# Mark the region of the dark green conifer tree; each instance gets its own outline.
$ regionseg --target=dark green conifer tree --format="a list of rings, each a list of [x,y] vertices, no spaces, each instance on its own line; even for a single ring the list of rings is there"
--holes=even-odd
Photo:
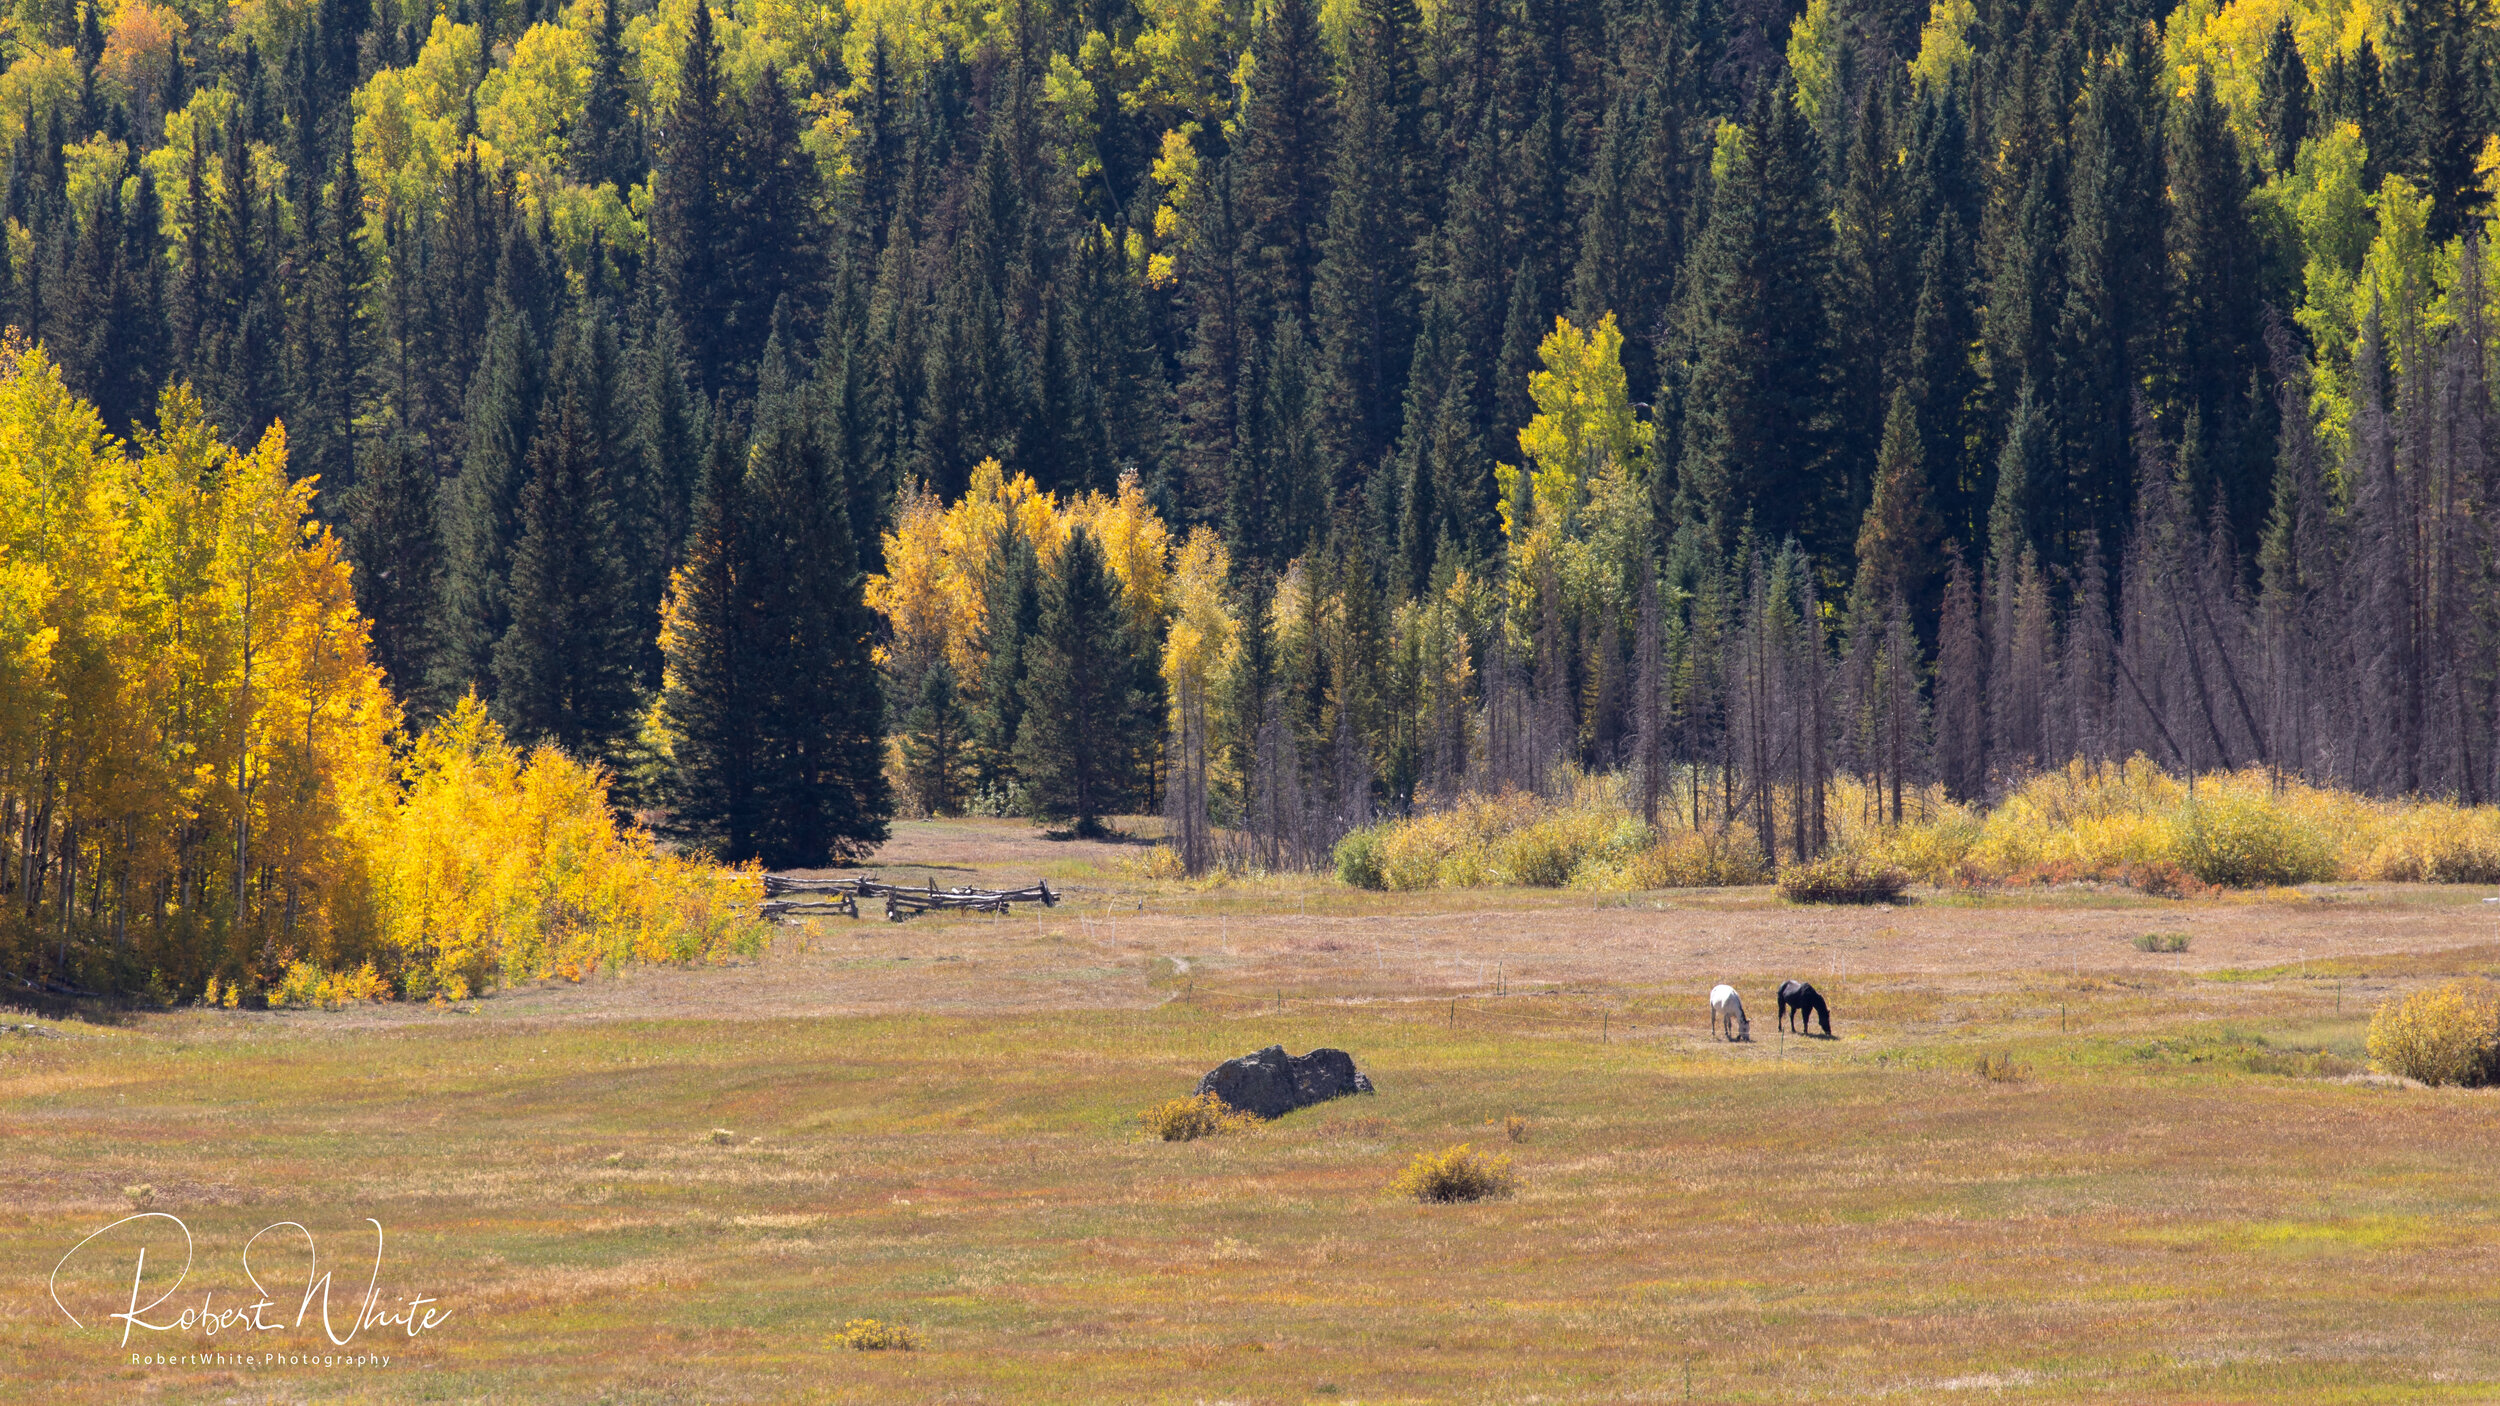
[[[746,490],[745,433],[729,414],[715,416],[685,545],[684,566],[672,579],[661,720],[669,738],[672,767],[668,785],[672,831],[718,856],[737,860],[755,855],[764,819],[760,784],[766,760],[756,721],[766,701],[759,683],[763,631],[747,533],[750,514]]]
[[[434,656],[444,558],[437,506],[438,481],[430,456],[405,431],[368,443],[366,459],[349,499],[345,536],[359,609],[372,624],[373,655],[405,709],[421,720],[440,711],[443,699],[432,688],[429,672]]]
[[[2296,42],[2291,17],[2286,15],[2275,28],[2259,76],[2259,125],[2265,139],[2265,150],[2275,173],[2292,172],[2301,143],[2309,135],[2312,103],[2311,74]]]
[[[552,360],[547,397],[530,446],[527,481],[516,506],[518,534],[512,553],[508,592],[510,624],[493,649],[494,712],[517,740],[552,743],[576,758],[617,762],[635,727],[638,648],[647,623],[636,608],[620,533],[615,345],[603,318],[585,315],[567,322]]]
[[[746,663],[758,707],[747,721],[757,734],[758,792],[754,853],[771,867],[816,866],[864,855],[885,839],[894,803],[884,767],[887,735],[884,694],[870,655],[877,623],[863,602],[864,578],[853,541],[844,466],[834,456],[820,386],[792,384],[777,332],[764,350],[744,501],[749,586],[758,624]]]
[[[1102,818],[1135,798],[1134,757],[1151,734],[1152,718],[1142,704],[1135,654],[1120,604],[1120,585],[1105,563],[1091,532],[1080,526],[1071,535],[1043,579],[1037,628],[1028,646],[1027,671],[1021,689],[1025,709],[1016,740],[1015,760],[1031,811],[1037,818],[1071,823],[1078,834],[1090,836],[1103,833]]]
[[[1838,522],[1848,503],[1826,448],[1830,326],[1822,299],[1829,225],[1818,213],[1816,162],[1810,133],[1784,91],[1765,95],[1714,201],[1689,284],[1696,300],[1698,336],[1688,400],[1678,505],[1685,519],[1709,518],[1722,538],[1747,513],[1769,541],[1795,537],[1813,555],[1839,558],[1857,526]]]
[[[511,624],[509,589],[512,549],[520,530],[520,502],[529,471],[528,455],[536,433],[545,366],[529,318],[499,298],[463,418],[467,447],[459,474],[442,499],[446,563],[443,617],[434,669],[434,688],[452,699],[473,688],[491,699],[494,685],[493,649]]]
[[[905,775],[918,808],[932,815],[949,815],[959,812],[963,796],[965,754],[970,744],[970,721],[962,707],[952,665],[941,656],[923,675],[917,702],[904,719],[901,742]]]

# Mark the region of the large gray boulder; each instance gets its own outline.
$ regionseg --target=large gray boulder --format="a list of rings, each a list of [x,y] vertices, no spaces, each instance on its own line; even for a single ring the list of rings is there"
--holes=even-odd
[[[1197,1095],[1214,1094],[1230,1107],[1270,1119],[1303,1107],[1352,1094],[1373,1094],[1372,1082],[1357,1070],[1349,1053],[1326,1047],[1298,1057],[1288,1055],[1282,1047],[1272,1045],[1254,1054],[1230,1059],[1204,1075],[1197,1087]]]

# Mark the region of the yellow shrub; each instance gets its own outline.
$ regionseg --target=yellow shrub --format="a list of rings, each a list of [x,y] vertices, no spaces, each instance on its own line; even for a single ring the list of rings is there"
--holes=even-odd
[[[1504,837],[1495,847],[1493,867],[1499,881],[1521,886],[1560,888],[1570,883],[1574,871],[1587,859],[1602,856],[1616,830],[1617,817],[1597,810],[1573,809],[1555,811]]]
[[[922,1345],[922,1339],[916,1331],[903,1324],[874,1319],[853,1319],[833,1339],[837,1347],[861,1351],[895,1350],[902,1351],[918,1350]]]
[[[545,746],[526,753],[512,745],[473,697],[417,740],[403,767],[404,799],[371,818],[365,839],[386,945],[401,963],[410,995],[442,994],[452,999],[520,980],[553,977],[579,979],[602,965],[711,959],[760,949],[763,929],[753,916],[757,882],[753,868],[726,868],[662,853],[646,833],[616,826],[600,771]]]
[[[2335,877],[2334,852],[2325,836],[2286,806],[2276,804],[2267,797],[2226,792],[2202,797],[2181,809],[2176,827],[2178,862],[2203,881],[2240,889],[2323,881]]]
[[[328,973],[308,961],[291,963],[276,990],[271,993],[271,1004],[278,1007],[337,1009],[348,1004],[388,1000],[393,993],[389,985],[368,962],[354,972]]]
[[[1491,1156],[1475,1153],[1468,1144],[1459,1144],[1435,1153],[1420,1153],[1391,1183],[1392,1194],[1421,1201],[1443,1203],[1505,1197],[1516,1191],[1517,1179],[1508,1155]]]
[[[1748,831],[1687,830],[1675,833],[1634,856],[1625,868],[1632,888],[1643,889],[1734,886],[1761,883],[1765,877],[1765,865],[1757,842]]]
[[[2435,1085],[2500,1082],[2500,987],[2480,979],[2453,982],[2384,1004],[2374,1013],[2367,1039],[2368,1053],[2377,1069]]]
[[[1257,1127],[1260,1121],[1255,1115],[1230,1108],[1213,1092],[1186,1098],[1177,1098],[1152,1106],[1139,1114],[1139,1121],[1149,1134],[1163,1141],[1189,1141],[1204,1137],[1246,1131]]]
[[[1907,874],[1853,854],[1835,854],[1811,862],[1782,866],[1777,879],[1784,898],[1796,903],[1890,903],[1900,901],[1907,886]]]
[[[2409,808],[2381,829],[2360,867],[2362,877],[2389,882],[2500,883],[2500,812],[2486,806],[2468,810],[2451,804],[2436,803]]]

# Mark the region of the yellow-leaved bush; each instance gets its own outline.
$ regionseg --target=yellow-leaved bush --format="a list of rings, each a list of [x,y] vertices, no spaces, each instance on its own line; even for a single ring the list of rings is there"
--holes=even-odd
[[[2192,785],[2138,757],[2123,763],[2074,762],[2016,784],[1992,809],[1954,803],[1932,785],[1905,793],[1900,824],[1888,823],[1889,799],[1855,777],[1835,777],[1826,790],[1829,851],[1869,873],[1896,871],[1921,884],[2125,882],[2168,894],[2196,888],[2253,889],[2335,880],[2465,883],[2500,882],[2500,807],[2377,799],[2252,770],[2198,776]],[[1754,824],[1722,821],[1714,773],[1704,778],[1696,804],[1689,773],[1680,773],[1667,788],[1658,828],[1643,824],[1627,777],[1582,777],[1560,798],[1465,795],[1418,816],[1369,826],[1349,836],[1338,852],[1339,877],[1358,886],[1395,890],[1515,885],[1622,891],[1764,882],[1771,870]],[[1782,792],[1770,804],[1780,862],[1792,864],[1793,796]]]
[[[473,696],[414,742],[400,767],[401,798],[361,838],[371,866],[380,927],[410,996],[460,997],[512,981],[553,976],[576,980],[602,966],[693,961],[757,947],[761,936],[740,905],[757,891],[753,869],[724,868],[660,852],[647,834],[612,821],[604,777],[552,747],[516,748]]]
[[[412,739],[369,651],[370,626],[357,610],[350,565],[335,536],[312,514],[319,484],[289,476],[283,426],[245,452],[224,445],[187,387],[167,391],[154,429],[129,446],[114,440],[41,350],[16,339],[0,346],[0,803],[18,858],[0,889],[0,963],[97,987],[206,994],[213,1004],[335,1005],[390,994],[466,994],[529,976],[578,976],[603,963],[693,960],[756,947],[762,930],[737,905],[754,891],[752,877],[660,854],[647,836],[617,829],[598,773],[549,749],[527,754],[509,744],[473,701]]]

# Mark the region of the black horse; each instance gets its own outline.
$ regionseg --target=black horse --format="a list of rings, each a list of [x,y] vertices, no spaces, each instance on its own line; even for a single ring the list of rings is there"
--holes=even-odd
[[[1778,1013],[1783,1029],[1792,1010],[1797,1018],[1796,1030],[1801,1034],[1809,1033],[1811,1017],[1820,1015],[1823,1035],[1830,1038],[1832,1031],[1828,1006],[1823,997],[1809,984],[1797,981],[1786,981],[1778,990]]]

